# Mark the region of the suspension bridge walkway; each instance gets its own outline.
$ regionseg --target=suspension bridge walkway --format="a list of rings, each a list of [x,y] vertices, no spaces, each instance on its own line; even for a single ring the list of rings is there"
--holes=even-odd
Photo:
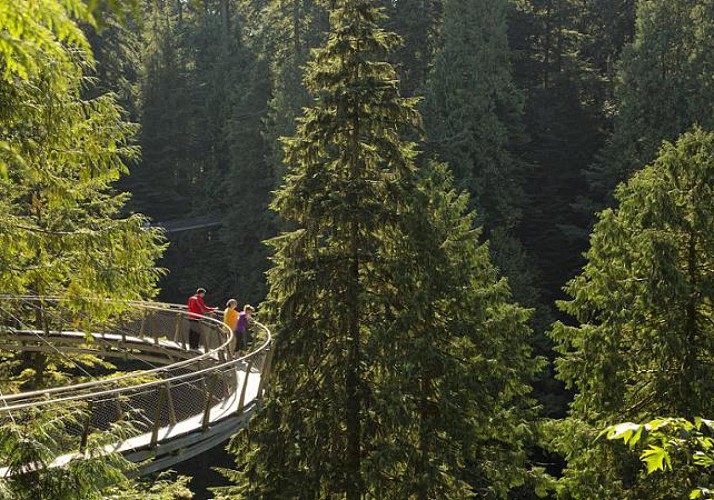
[[[223,222],[221,217],[217,215],[205,215],[188,218],[173,220],[151,222],[148,227],[155,227],[163,229],[165,233],[178,233],[188,231],[192,231],[217,227],[221,226]]]
[[[184,307],[150,302],[116,303],[116,312],[99,322],[80,307],[52,299],[33,297],[0,297],[0,353],[37,353],[30,356],[52,357],[83,380],[77,383],[40,390],[0,394],[0,425],[21,425],[44,411],[68,418],[67,435],[56,441],[64,446],[51,466],[61,466],[74,458],[84,455],[100,433],[116,433],[117,439],[104,447],[103,452],[123,454],[128,460],[140,463],[138,473],[144,474],[168,468],[220,444],[245,425],[258,406],[266,389],[273,351],[270,331],[258,322],[253,323],[253,344],[245,351],[234,352],[234,335],[224,323],[209,317],[190,319]],[[109,361],[122,372],[99,376],[77,360],[82,356],[91,356]],[[201,348],[192,350],[188,347],[189,321],[201,331]],[[13,473],[9,467],[0,464],[0,476]]]

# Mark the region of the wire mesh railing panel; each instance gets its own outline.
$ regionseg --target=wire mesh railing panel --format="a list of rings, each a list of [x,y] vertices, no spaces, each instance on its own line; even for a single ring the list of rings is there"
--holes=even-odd
[[[85,447],[90,434],[102,432],[117,436],[117,440],[147,434],[147,445],[154,446],[159,438],[159,430],[187,423],[185,433],[206,427],[218,408],[237,408],[238,397],[244,403],[249,378],[256,375],[262,378],[270,357],[270,332],[261,324],[253,323],[254,341],[251,352],[230,352],[231,332],[224,324],[211,318],[199,318],[202,349],[187,349],[188,317],[185,308],[170,305],[135,302],[113,303],[98,301],[84,301],[77,303],[49,298],[0,296],[0,351],[11,356],[24,352],[23,359],[41,355],[43,360],[58,359],[82,380],[77,383],[55,387],[44,387],[22,392],[22,387],[5,387],[0,395],[0,425],[29,419],[38,412],[58,412],[58,416],[69,415],[61,440],[68,454]],[[80,352],[85,356],[110,357],[117,366],[134,368],[124,373],[100,373],[75,355]],[[261,392],[253,387],[250,398]],[[249,370],[251,374],[238,375]]]

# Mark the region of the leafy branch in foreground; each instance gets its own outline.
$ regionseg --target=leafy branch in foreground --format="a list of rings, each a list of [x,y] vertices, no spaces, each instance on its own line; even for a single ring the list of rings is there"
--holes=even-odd
[[[110,425],[107,430],[96,430],[87,435],[86,444],[80,444],[82,426],[90,416],[90,410],[86,407],[73,403],[68,405],[54,405],[41,411],[26,409],[4,414],[0,431],[0,500],[51,500],[60,498],[64,500],[99,500],[108,498],[125,499],[160,500],[191,498],[192,494],[186,486],[189,479],[181,476],[169,480],[166,474],[160,475],[157,480],[135,481],[127,477],[137,472],[137,465],[127,460],[119,453],[110,451],[115,443],[136,435],[138,431],[131,420],[123,420]]]
[[[696,417],[693,421],[682,418],[661,418],[642,424],[628,422],[609,426],[601,432],[600,437],[605,436],[610,440],[621,440],[632,450],[641,448],[640,459],[647,467],[647,475],[652,474],[658,471],[667,472],[675,472],[680,468],[701,469],[700,479],[708,484],[696,487],[690,492],[689,499],[714,498],[714,486],[711,475],[714,464],[714,421]]]

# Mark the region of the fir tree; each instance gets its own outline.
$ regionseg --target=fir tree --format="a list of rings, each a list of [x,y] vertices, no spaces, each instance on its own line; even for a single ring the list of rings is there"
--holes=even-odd
[[[471,230],[473,217],[464,214],[468,198],[454,194],[442,168],[427,169],[421,181],[415,165],[416,145],[400,139],[402,134],[419,128],[416,100],[400,97],[393,67],[384,61],[399,39],[376,26],[381,16],[368,0],[338,1],[325,47],[315,51],[306,76],[307,87],[317,98],[314,106],[306,110],[295,136],[286,141],[287,178],[273,206],[294,229],[273,239],[275,267],[269,271],[268,315],[277,326],[272,391],[250,429],[237,435],[231,446],[239,462],[240,472],[225,471],[239,486],[220,490],[222,495],[240,494],[248,498],[292,496],[312,498],[342,495],[351,498],[373,495],[381,498],[428,497],[464,497],[471,494],[473,482],[479,490],[502,496],[509,486],[523,481],[523,457],[518,429],[524,415],[525,379],[532,371],[525,340],[527,312],[509,303],[506,282],[496,280],[486,246],[478,245],[478,233]],[[488,424],[498,417],[503,427]]]
[[[404,96],[422,95],[425,91],[429,69],[432,63],[442,7],[442,0],[397,0],[383,2],[388,13],[389,17],[386,28],[399,34],[404,40],[403,45],[396,50],[392,58],[400,78],[400,87]]]
[[[525,197],[522,184],[526,165],[512,154],[513,148],[522,141],[520,120],[523,112],[523,96],[515,86],[512,78],[506,21],[506,2],[502,0],[463,2],[446,0],[443,4],[443,23],[440,42],[436,51],[433,68],[428,80],[425,107],[426,122],[430,148],[452,167],[458,186],[469,191],[489,237],[492,241],[495,262],[511,280],[517,299],[534,307],[538,302],[538,292],[534,285],[535,277],[516,232],[520,223]]]
[[[235,84],[231,90],[224,130],[229,156],[230,168],[226,175],[226,214],[220,236],[227,248],[221,281],[226,294],[237,294],[240,302],[257,303],[265,297],[265,272],[268,266],[267,249],[261,242],[275,234],[274,223],[268,212],[270,192],[276,182],[266,160],[267,148],[263,135],[270,94],[270,76],[267,60],[256,56],[250,47],[238,40],[232,63]]]
[[[267,0],[253,14],[254,18],[250,24],[251,28],[258,30],[267,24],[273,27],[269,32],[260,31],[259,43],[261,51],[270,62],[272,89],[272,95],[269,101],[264,133],[268,150],[266,160],[276,181],[283,178],[285,172],[282,147],[278,138],[294,135],[295,131],[295,124],[302,108],[309,105],[310,98],[302,80],[303,68],[309,57],[310,50],[321,43],[327,26],[326,7],[331,0],[292,0],[288,2]]]
[[[512,51],[513,79],[526,97],[523,118],[528,142],[515,147],[515,155],[531,167],[524,170],[523,182],[525,194],[520,225],[515,233],[533,260],[532,266],[541,272],[536,278],[542,292],[542,301],[550,305],[560,294],[560,286],[582,266],[580,255],[585,248],[589,215],[583,214],[572,206],[587,189],[582,173],[602,145],[603,135],[601,129],[607,127],[600,115],[603,111],[593,103],[600,82],[593,80],[596,72],[584,58],[591,38],[582,30],[594,28],[589,25],[583,26],[583,19],[598,3],[590,1],[587,6],[572,0],[527,0],[522,2],[511,2],[508,20],[509,44]]]
[[[563,358],[557,361],[559,376],[571,387],[578,390],[567,421],[563,425],[569,437],[561,443],[569,462],[565,482],[577,498],[607,497],[664,498],[648,488],[648,482],[634,484],[635,459],[595,460],[596,455],[604,453],[601,446],[588,447],[589,440],[608,424],[628,420],[640,421],[659,416],[681,416],[690,418],[713,413],[711,360],[714,353],[711,303],[714,293],[711,268],[714,257],[714,242],[711,231],[714,215],[710,201],[714,187],[714,134],[697,129],[683,135],[675,145],[665,143],[657,159],[618,188],[615,196],[620,206],[602,212],[592,234],[588,260],[582,274],[569,283],[567,290],[572,299],[559,306],[578,321],[574,327],[557,322],[552,332]],[[628,483],[634,489],[627,494]]]
[[[658,0],[638,3],[635,40],[624,52],[620,70],[620,80],[616,90],[617,110],[613,132],[600,156],[588,172],[594,206],[599,207],[610,202],[615,186],[637,169],[653,160],[663,139],[672,141],[695,123],[708,128],[714,126],[714,86],[712,82],[712,67],[714,63],[714,42],[709,34],[714,30],[714,3],[710,0]]]
[[[491,263],[489,245],[480,243],[481,229],[473,230],[476,214],[468,211],[470,196],[454,191],[452,176],[445,166],[430,161],[422,167],[409,208],[404,214],[405,233],[389,235],[389,253],[379,260],[395,283],[382,294],[382,309],[371,315],[388,319],[375,328],[374,355],[379,397],[373,397],[378,432],[373,432],[368,474],[375,498],[463,498],[471,496],[505,499],[512,487],[539,479],[527,471],[523,437],[528,433],[526,421],[534,416],[528,385],[524,383],[539,367],[530,354],[527,323],[530,312],[513,303],[508,285]]]
[[[0,21],[5,35],[0,46],[0,123],[0,263],[0,288],[6,293],[56,295],[67,305],[83,308],[98,322],[115,307],[121,308],[121,302],[105,299],[138,299],[152,296],[159,273],[153,265],[163,249],[156,232],[144,228],[145,219],[139,215],[121,216],[128,195],[116,194],[112,184],[126,171],[125,161],[137,153],[131,144],[135,127],[125,122],[112,94],[83,99],[82,92],[88,85],[86,75],[93,67],[93,57],[87,40],[78,23],[98,26],[98,13],[83,1],[0,2]],[[103,489],[114,485],[128,493],[139,494],[123,473],[131,467],[117,454],[106,455],[106,445],[118,437],[112,433],[91,433],[85,455],[70,461],[65,467],[48,467],[71,438],[68,429],[79,427],[83,410],[74,406],[32,415],[11,417],[0,433],[0,463],[10,471],[0,481],[0,497],[13,499],[106,498]],[[36,384],[41,385],[46,361],[43,355],[35,356]],[[3,359],[4,374],[14,367],[13,360]],[[169,486],[162,483],[153,491],[159,495]],[[14,389],[4,380],[0,389]],[[172,490],[187,494],[182,486]],[[116,3],[110,0],[109,6],[116,9]]]
[[[83,100],[80,95],[87,65],[91,65],[91,53],[82,32],[73,24],[76,38],[64,38],[60,30],[54,43],[61,48],[60,57],[50,47],[43,54],[37,53],[26,80],[19,70],[16,79],[0,81],[0,97],[5,103],[0,108],[0,119],[4,126],[0,138],[4,147],[3,161],[8,174],[0,179],[0,204],[3,208],[0,237],[0,258],[4,264],[0,273],[0,287],[7,292],[68,295],[78,298],[112,298],[135,299],[152,295],[159,274],[152,264],[161,253],[157,232],[144,229],[144,218],[139,215],[121,217],[121,211],[129,196],[113,191],[112,183],[127,172],[125,161],[137,154],[131,142],[136,127],[124,121],[122,112],[110,94]],[[21,47],[34,32],[26,29],[19,38]],[[48,24],[43,27],[50,30],[54,25]],[[33,15],[29,6],[26,15]]]
[[[501,228],[509,232],[516,226],[520,218],[519,206],[522,202],[521,167],[509,151],[516,138],[519,117],[522,113],[522,96],[514,85],[511,75],[506,24],[506,2],[499,0],[461,2],[448,0],[443,2],[444,18],[441,35],[441,43],[437,50],[426,98],[426,111],[429,138],[440,158],[449,163],[460,186],[467,189],[477,201],[480,213],[489,229]]]

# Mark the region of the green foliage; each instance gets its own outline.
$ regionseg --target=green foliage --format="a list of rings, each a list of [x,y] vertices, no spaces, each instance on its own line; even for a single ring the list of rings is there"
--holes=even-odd
[[[262,122],[268,114],[269,82],[269,73],[266,61],[254,57],[245,46],[240,48],[234,66],[240,69],[240,74],[236,74],[236,82],[229,98],[229,110],[224,127],[230,159],[230,169],[226,177],[226,197],[229,201],[220,237],[230,251],[223,257],[224,269],[228,269],[228,276],[225,272],[221,275],[223,292],[232,296],[237,292],[241,303],[257,303],[265,297],[266,288],[264,274],[268,267],[267,248],[257,243],[275,234],[272,222],[267,214],[270,193],[276,181],[266,159],[267,146],[262,134]]]
[[[391,0],[382,2],[389,17],[386,23],[386,28],[399,34],[405,42],[398,47],[391,58],[399,75],[401,92],[406,96],[423,95],[426,88],[428,74],[433,60],[434,52],[437,41],[442,9],[442,0]]]
[[[522,214],[521,222],[515,234],[532,260],[530,268],[540,271],[534,279],[541,291],[541,301],[551,308],[554,300],[560,297],[560,288],[582,265],[581,253],[585,250],[592,213],[573,206],[588,188],[581,171],[589,165],[600,148],[609,124],[608,108],[611,98],[607,95],[608,64],[594,59],[593,44],[606,43],[611,65],[623,42],[620,33],[627,28],[619,18],[626,10],[619,7],[622,2],[604,1],[581,2],[573,0],[520,0],[508,3],[508,34],[514,84],[525,97],[522,122],[527,141],[514,148],[513,154],[530,167],[522,171],[524,196],[520,203]],[[602,26],[606,18],[609,23],[605,30]]]
[[[664,143],[658,158],[617,189],[616,197],[620,206],[602,212],[593,233],[587,263],[581,275],[570,282],[565,290],[573,299],[559,303],[561,309],[575,318],[577,324],[570,326],[560,322],[554,325],[552,333],[562,357],[557,361],[559,375],[569,387],[578,390],[568,418],[590,429],[580,438],[570,431],[560,448],[568,454],[569,476],[576,482],[593,474],[607,475],[619,470],[607,485],[633,480],[631,462],[627,467],[615,465],[612,461],[589,461],[581,458],[591,454],[587,442],[595,430],[614,420],[643,419],[650,415],[683,415],[688,418],[714,411],[710,394],[713,389],[709,361],[714,354],[711,342],[714,333],[711,320],[714,291],[711,272],[714,249],[711,228],[714,223],[714,213],[710,201],[714,187],[714,134],[697,129],[683,135],[675,144]]]
[[[502,1],[464,2],[447,0],[443,2],[443,24],[441,32],[441,42],[436,51],[433,70],[430,76],[425,105],[429,138],[440,158],[449,163],[460,186],[471,193],[489,229],[500,228],[511,231],[520,219],[520,206],[523,196],[520,175],[523,168],[507,149],[516,141],[518,120],[522,112],[522,96],[512,82],[506,26],[506,3]],[[455,72],[449,68],[461,68]]]
[[[94,61],[87,40],[77,23],[99,26],[98,8],[118,9],[118,3],[66,1],[60,2],[0,2],[0,67],[4,73],[0,83],[0,166],[0,288],[4,293],[60,295],[62,307],[89,317],[98,322],[123,307],[121,302],[105,299],[138,299],[152,296],[160,273],[153,265],[163,250],[159,233],[144,228],[145,219],[138,215],[125,215],[122,210],[129,195],[117,194],[112,184],[127,172],[126,162],[139,153],[131,143],[136,127],[126,122],[112,94],[83,97]],[[0,463],[7,468],[0,485],[0,497],[18,499],[103,499],[102,489],[111,484],[127,482],[124,472],[133,468],[117,453],[107,453],[106,446],[133,433],[132,425],[125,421],[104,432],[90,433],[84,453],[61,458],[67,463],[55,463],[61,450],[79,449],[77,431],[88,414],[81,404],[10,415],[11,421],[4,423],[0,432]],[[39,354],[3,364],[4,373],[19,369],[39,385],[66,383],[66,375],[53,371],[69,366],[65,360]],[[24,321],[28,313],[47,329],[53,321],[53,308],[41,306],[29,313],[17,307],[14,321]],[[94,366],[103,364],[90,356],[80,356],[69,363]],[[80,320],[72,326],[85,325]]]
[[[159,273],[151,266],[161,252],[159,234],[143,228],[144,219],[137,215],[121,218],[120,213],[128,195],[114,193],[111,184],[127,171],[125,161],[138,153],[131,143],[135,127],[123,120],[121,111],[110,94],[86,100],[79,95],[91,53],[73,51],[70,46],[81,49],[86,45],[85,38],[70,18],[70,13],[89,22],[92,14],[81,4],[65,9],[66,5],[56,3],[43,14],[33,11],[37,3],[21,2],[11,9],[19,26],[17,46],[41,47],[41,52],[34,55],[31,65],[24,65],[16,50],[5,52],[7,67],[13,67],[19,78],[0,81],[0,119],[4,127],[0,138],[5,147],[0,152],[0,161],[8,170],[0,180],[0,264],[0,288],[7,292],[70,295],[77,298],[114,297],[133,299],[152,295]],[[47,39],[37,40],[41,33]]]
[[[89,413],[85,406],[74,403],[66,406],[53,405],[48,411],[16,412],[11,422],[5,422],[0,431],[0,462],[6,468],[0,481],[0,498],[11,500],[54,500],[59,498],[69,500],[98,500],[108,498],[166,500],[192,497],[186,486],[188,479],[180,476],[169,482],[165,476],[151,484],[128,481],[126,474],[136,470],[136,465],[125,460],[118,452],[107,452],[107,446],[137,433],[129,421],[119,422],[106,431],[94,431],[88,437],[86,448],[83,453],[60,456],[60,450],[79,447],[79,439],[76,430],[81,428]]]
[[[648,476],[658,471],[667,472],[675,477],[669,480],[678,484],[680,493],[695,484],[701,484],[689,493],[689,499],[712,498],[713,491],[703,485],[711,486],[711,474],[705,469],[711,469],[714,463],[714,425],[711,421],[697,417],[692,421],[680,418],[667,418],[653,420],[645,424],[625,423],[613,425],[602,431],[601,436],[605,436],[610,440],[621,440],[631,449],[639,449],[641,460],[646,466]]]
[[[4,1],[0,3],[0,24],[3,28],[3,35],[0,39],[0,67],[3,79],[7,82],[12,82],[14,77],[27,81],[41,74],[47,77],[54,73],[53,68],[43,65],[47,60],[54,61],[58,68],[72,63],[74,56],[62,44],[78,50],[91,62],[92,56],[89,44],[78,23],[86,23],[95,28],[104,24],[102,11],[126,14],[136,8],[137,0],[119,2],[115,0],[64,0],[60,2],[52,0],[19,0],[15,2]]]
[[[0,5],[0,26],[3,26],[3,35],[0,39],[0,68],[6,83],[11,83],[14,76],[25,82],[43,73],[48,78],[53,72],[47,74],[48,67],[42,64],[49,60],[56,60],[58,68],[72,63],[72,56],[62,45],[63,43],[87,53],[89,48],[86,38],[74,20],[87,22],[94,24],[95,20],[90,9],[83,0],[70,0],[63,2],[48,0],[36,1],[22,0],[18,2],[3,1]]]
[[[617,110],[613,133],[597,162],[589,169],[588,175],[594,200],[599,203],[609,202],[615,186],[635,170],[654,160],[662,140],[672,140],[695,124],[708,128],[714,127],[714,86],[711,81],[714,70],[714,42],[709,35],[714,29],[714,3],[710,0],[658,0],[638,3],[635,39],[625,50],[620,66],[620,76],[616,92]]]
[[[253,45],[258,53],[264,56],[269,65],[272,90],[268,105],[268,113],[265,119],[264,133],[266,149],[266,163],[272,172],[274,180],[273,188],[277,188],[286,172],[283,162],[283,149],[279,138],[294,135],[296,126],[296,118],[300,115],[302,108],[310,104],[310,98],[303,82],[303,68],[309,57],[310,51],[324,41],[324,32],[328,29],[327,8],[330,0],[265,0],[245,9],[248,22],[248,30],[255,33]]]
[[[165,471],[153,477],[148,477],[139,479],[132,483],[127,483],[122,485],[109,487],[103,490],[103,499],[108,500],[188,500],[194,497],[188,487],[190,479],[186,476],[176,475],[171,471]]]
[[[272,54],[259,52],[265,42],[259,24],[263,22],[252,18],[262,12],[260,3],[209,2],[204,9],[182,2],[152,2],[144,9],[147,19],[140,34],[142,66],[139,84],[141,99],[140,108],[142,127],[140,139],[144,154],[125,187],[134,193],[133,206],[160,222],[203,216],[223,223],[223,227],[169,235],[172,245],[162,264],[173,271],[162,283],[165,300],[181,300],[199,285],[207,287],[213,300],[235,296],[242,302],[259,302],[265,295],[264,271],[267,267],[267,251],[259,241],[274,234],[271,217],[267,213],[269,191],[275,187],[273,165],[269,158],[272,142],[263,139],[271,134],[268,116],[271,96]],[[289,106],[297,105],[289,95]]]
[[[378,361],[379,391],[383,398],[374,398],[376,426],[388,432],[376,432],[374,448],[379,449],[372,474],[383,482],[375,481],[375,496],[387,498],[452,498],[472,494],[487,498],[506,498],[512,488],[540,481],[539,471],[527,469],[524,442],[532,439],[532,430],[526,421],[534,416],[533,403],[527,396],[531,389],[523,382],[538,370],[538,362],[532,359],[528,342],[529,330],[526,325],[530,312],[512,303],[508,285],[491,263],[488,244],[479,244],[481,230],[473,230],[475,214],[468,211],[469,196],[454,190],[451,175],[445,166],[429,162],[421,168],[410,208],[404,215],[407,232],[406,237],[392,237],[391,256],[383,258],[388,276],[400,277],[383,299],[387,306],[382,314],[391,320],[376,329],[375,356]],[[445,483],[440,477],[446,470],[454,479],[455,483]]]
[[[428,163],[421,172],[415,167],[416,145],[401,139],[401,133],[417,133],[420,120],[415,99],[401,97],[393,67],[384,61],[399,39],[377,27],[381,17],[369,1],[337,1],[326,45],[315,51],[307,69],[306,86],[316,97],[314,106],[306,110],[294,137],[285,140],[288,172],[284,186],[277,192],[273,207],[295,229],[272,239],[275,267],[269,271],[270,290],[266,306],[270,321],[276,324],[276,349],[270,395],[249,428],[235,436],[230,446],[238,461],[238,471],[222,471],[238,485],[215,490],[221,499],[237,494],[247,498],[284,497],[373,496],[381,498],[466,498],[474,492],[504,498],[509,489],[527,480],[523,439],[527,434],[528,388],[524,381],[537,367],[529,358],[527,311],[511,303],[507,282],[497,279],[486,245],[479,244],[479,232],[472,229],[474,215],[467,212],[468,198],[453,191],[451,178],[443,166]]]
[[[432,66],[427,81],[424,107],[425,125],[428,135],[428,148],[451,166],[458,186],[468,191],[479,215],[478,222],[484,226],[494,261],[502,276],[507,276],[515,298],[522,304],[537,309],[530,322],[538,332],[531,340],[539,355],[549,352],[542,334],[552,320],[542,299],[537,268],[520,235],[523,210],[529,202],[524,187],[524,178],[533,170],[523,159],[520,150],[525,144],[524,128],[525,94],[515,83],[512,52],[509,46],[507,18],[508,3],[502,0],[466,2],[448,0],[441,2],[443,21],[436,39]],[[539,233],[547,231],[539,221]],[[535,211],[541,207],[530,207]]]
[[[179,219],[198,214],[221,213],[223,196],[215,190],[226,167],[222,162],[225,150],[219,140],[222,123],[220,114],[227,90],[217,69],[217,62],[223,53],[221,19],[217,13],[200,10],[195,11],[183,3],[151,2],[147,8],[145,27],[142,37],[145,49],[140,56],[146,60],[141,80],[141,128],[140,142],[144,152],[141,165],[136,168],[127,186],[135,195],[134,207],[160,221]],[[191,46],[198,46],[203,50],[192,50]]]

